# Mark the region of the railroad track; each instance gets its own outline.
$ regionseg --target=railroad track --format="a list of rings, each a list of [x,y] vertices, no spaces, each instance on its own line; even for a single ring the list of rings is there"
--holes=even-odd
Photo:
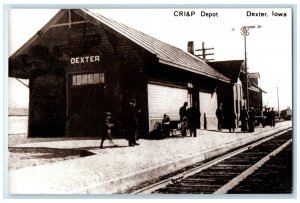
[[[203,164],[202,163],[186,171],[180,173],[168,178],[134,191],[133,190],[132,194],[207,194],[244,193],[291,193],[291,180],[286,181],[285,186],[286,190],[283,191],[279,189],[268,189],[270,185],[261,188],[262,184],[260,180],[263,177],[268,175],[276,166],[280,167],[280,163],[285,159],[288,163],[288,167],[282,167],[291,177],[291,155],[292,135],[291,128],[285,130],[236,150]],[[258,173],[258,175],[252,175]],[[256,177],[260,175],[262,177]],[[264,188],[269,190],[263,190]]]

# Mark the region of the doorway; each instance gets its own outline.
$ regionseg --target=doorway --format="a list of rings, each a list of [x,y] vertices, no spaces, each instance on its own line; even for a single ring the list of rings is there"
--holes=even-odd
[[[103,132],[104,128],[104,107],[105,103],[104,98],[104,73],[90,73],[84,74],[69,75],[68,86],[68,135],[71,137],[94,137],[101,136]]]

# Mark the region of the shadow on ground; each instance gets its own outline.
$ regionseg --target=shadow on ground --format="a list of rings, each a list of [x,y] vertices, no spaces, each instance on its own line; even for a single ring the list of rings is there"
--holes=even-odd
[[[9,147],[9,152],[16,153],[30,153],[34,154],[30,157],[33,158],[55,158],[62,157],[75,156],[84,157],[94,155],[96,154],[89,151],[80,149],[63,149],[57,148],[37,147]],[[38,153],[38,155],[33,155],[36,153]]]

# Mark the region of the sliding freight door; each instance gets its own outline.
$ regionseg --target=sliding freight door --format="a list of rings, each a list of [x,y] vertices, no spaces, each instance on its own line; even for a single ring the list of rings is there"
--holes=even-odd
[[[170,118],[172,120],[179,120],[179,108],[183,105],[184,101],[189,103],[190,99],[190,95],[188,94],[188,90],[186,89],[175,87],[171,87],[160,85],[152,84],[148,84],[148,96],[149,124],[149,128],[150,132],[152,130],[155,123],[156,122],[161,122],[164,114],[166,113]]]
[[[201,128],[205,128],[205,124],[206,125],[206,129],[213,129],[217,128],[217,119],[215,113],[218,106],[216,93],[212,94],[211,93],[199,92],[200,107],[201,119]]]

